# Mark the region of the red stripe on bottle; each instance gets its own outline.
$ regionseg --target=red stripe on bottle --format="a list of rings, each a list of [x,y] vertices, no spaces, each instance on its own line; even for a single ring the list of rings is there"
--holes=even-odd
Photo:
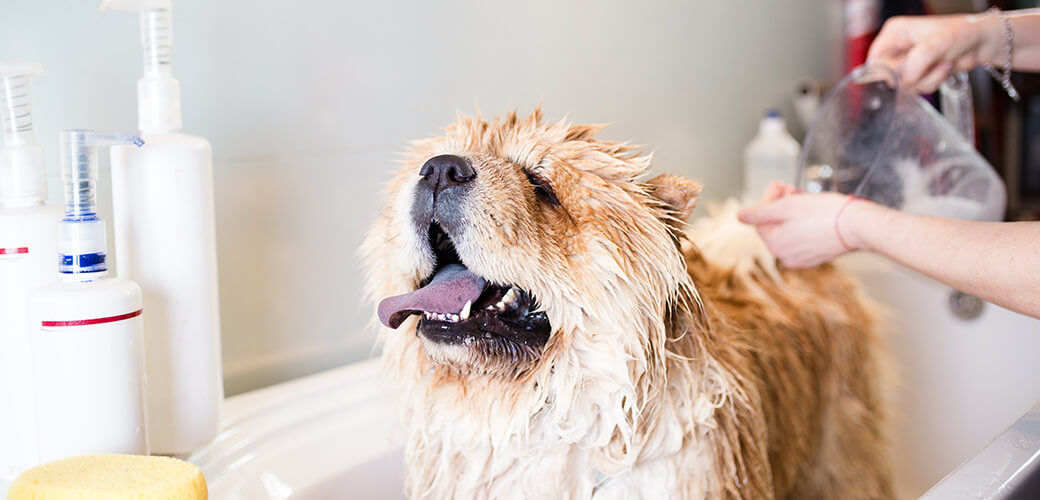
[[[84,326],[111,323],[130,319],[141,315],[143,310],[138,310],[133,312],[120,315],[93,319],[65,321],[41,321],[41,327],[61,327]]]
[[[26,254],[30,253],[28,247],[19,247],[17,248],[0,248],[0,255]]]

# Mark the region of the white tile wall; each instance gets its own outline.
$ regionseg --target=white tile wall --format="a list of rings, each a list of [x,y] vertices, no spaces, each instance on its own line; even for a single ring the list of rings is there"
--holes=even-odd
[[[214,146],[225,365],[229,394],[370,356],[372,311],[359,303],[357,245],[379,202],[378,191],[396,151],[408,140],[433,133],[452,120],[456,109],[471,113],[476,103],[488,115],[516,107],[526,112],[541,101],[551,118],[613,123],[604,136],[647,144],[655,153],[657,168],[702,178],[708,200],[735,194],[740,186],[740,153],[765,107],[782,105],[799,76],[832,77],[837,70],[835,32],[841,14],[838,0],[727,1],[448,1],[322,2],[174,0],[174,72],[182,84],[186,132],[208,137]],[[0,59],[41,61],[47,73],[34,81],[37,132],[48,153],[53,202],[61,202],[57,179],[57,133],[65,128],[135,129],[135,83],[141,72],[136,15],[98,12],[97,3],[83,0],[0,0]]]

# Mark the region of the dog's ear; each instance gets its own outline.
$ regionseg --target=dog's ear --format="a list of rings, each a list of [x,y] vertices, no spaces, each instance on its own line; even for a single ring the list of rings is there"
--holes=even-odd
[[[648,180],[644,184],[647,193],[661,203],[671,219],[677,220],[680,224],[688,219],[696,205],[701,191],[701,186],[700,182],[675,175],[663,174]]]

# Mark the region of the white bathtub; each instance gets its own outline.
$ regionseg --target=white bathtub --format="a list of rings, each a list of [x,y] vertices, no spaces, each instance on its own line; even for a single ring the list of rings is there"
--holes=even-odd
[[[841,262],[847,269],[858,275],[872,296],[889,307],[891,315],[885,335],[901,381],[894,395],[895,418],[893,460],[898,490],[903,498],[916,498],[960,464],[970,458],[1027,412],[1040,398],[1040,321],[985,303],[975,319],[960,319],[954,314],[950,302],[955,290],[904,267],[871,255],[858,255]]]
[[[323,500],[345,498],[360,498],[376,500],[405,498],[403,491],[404,472],[397,420],[383,388],[374,359],[234,397],[226,401],[224,429],[212,445],[188,459],[201,467],[207,479],[213,500]]]
[[[894,307],[887,339],[903,383],[893,396],[898,417],[895,423],[893,459],[901,498],[916,498],[975,453],[1029,410],[1040,397],[1040,322],[986,303],[977,319],[957,319],[949,306],[950,288],[905,269],[871,258],[858,258],[842,263],[861,276],[873,296]],[[214,500],[403,498],[402,458],[396,418],[382,388],[374,360],[231,398],[225,406],[226,428],[214,444],[190,458],[204,469]],[[1006,469],[1007,458],[998,453],[974,464],[974,468]]]

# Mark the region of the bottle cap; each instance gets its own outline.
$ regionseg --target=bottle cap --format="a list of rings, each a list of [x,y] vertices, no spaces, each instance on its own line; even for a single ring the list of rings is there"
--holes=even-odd
[[[766,133],[774,133],[780,131],[786,131],[785,123],[779,111],[775,109],[769,109],[760,123],[760,131]]]

